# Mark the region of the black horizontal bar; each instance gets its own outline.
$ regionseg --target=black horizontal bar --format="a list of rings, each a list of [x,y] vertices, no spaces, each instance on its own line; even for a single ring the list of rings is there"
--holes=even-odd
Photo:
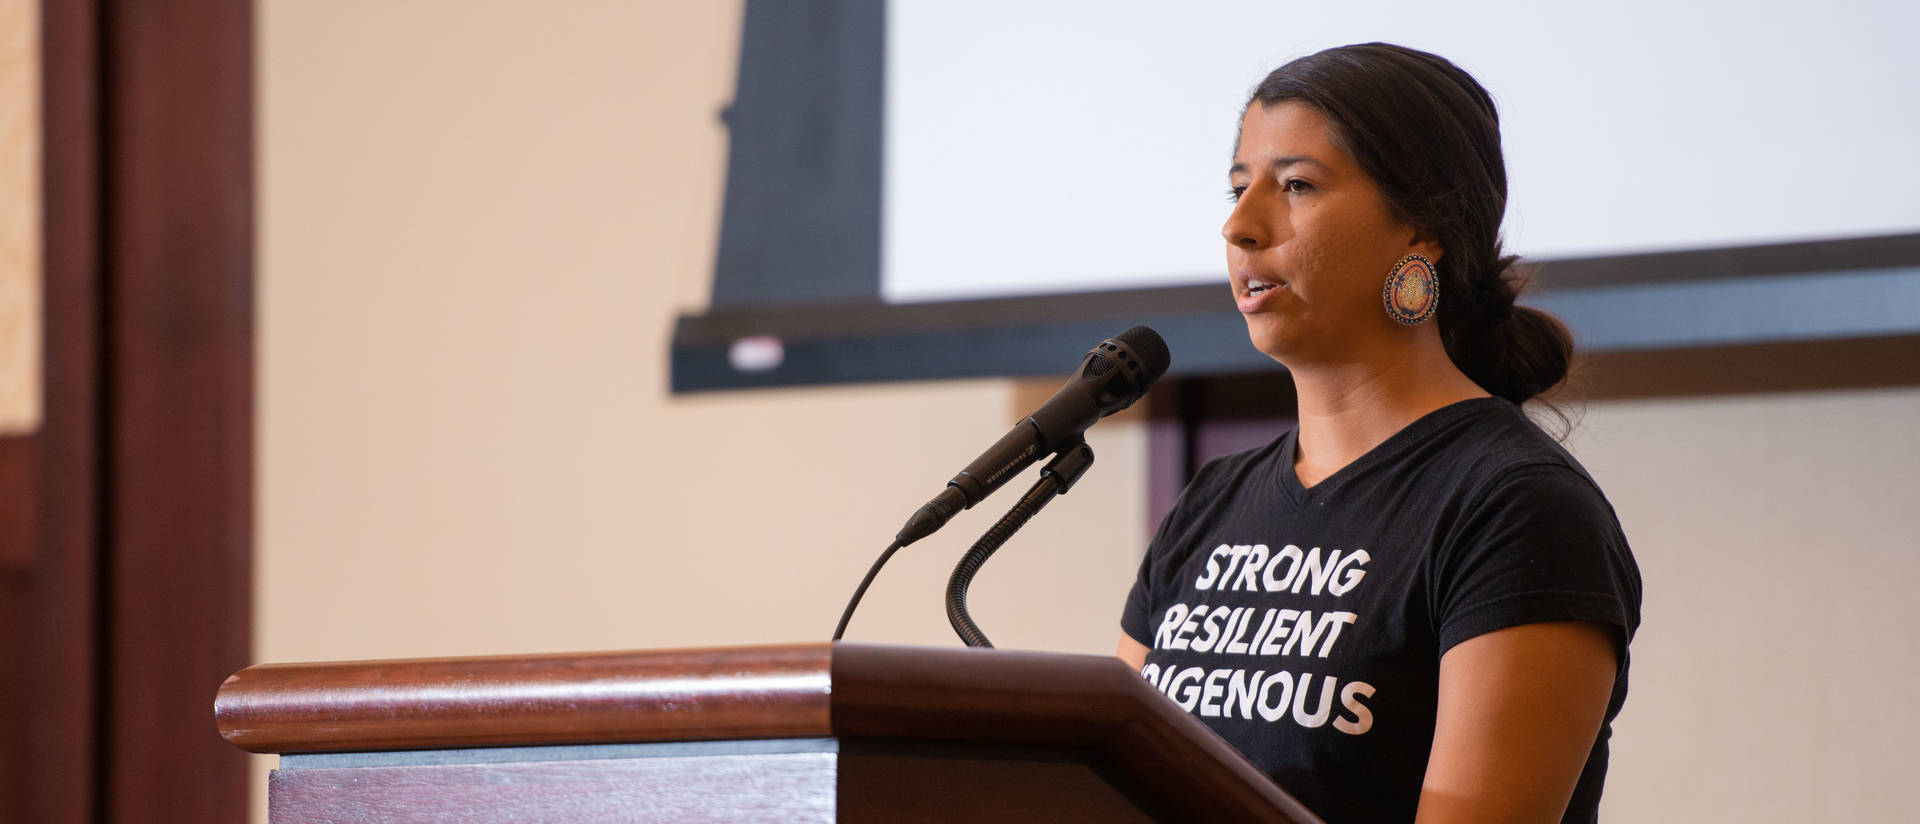
[[[1270,359],[1252,348],[1224,283],[1080,293],[905,304],[869,300],[731,308],[678,318],[672,346],[672,390],[678,392],[726,389],[954,378],[1064,375],[1091,345],[1134,324],[1149,324],[1165,338],[1173,355],[1171,374],[1191,376],[1280,370]],[[1560,313],[1586,350],[1600,352],[1827,339],[1920,332],[1920,234],[1898,236],[1544,262],[1534,289],[1522,301]],[[736,368],[729,351],[745,338],[779,349],[778,363],[762,370]]]

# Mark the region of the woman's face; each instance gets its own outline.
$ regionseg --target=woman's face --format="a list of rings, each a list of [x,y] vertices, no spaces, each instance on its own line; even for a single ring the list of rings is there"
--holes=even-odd
[[[1292,101],[1264,107],[1256,103],[1245,113],[1238,148],[1229,176],[1236,203],[1222,230],[1233,292],[1255,348],[1290,366],[1351,361],[1379,343],[1405,338],[1407,331],[1385,315],[1380,294],[1390,268],[1406,254],[1420,253],[1437,262],[1442,255],[1438,243],[1392,216],[1378,187],[1332,139],[1330,124],[1316,107]]]

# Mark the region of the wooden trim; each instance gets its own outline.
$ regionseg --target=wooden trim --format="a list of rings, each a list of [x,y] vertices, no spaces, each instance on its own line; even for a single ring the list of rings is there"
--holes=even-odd
[[[234,674],[219,690],[214,717],[221,734],[234,745],[253,752],[272,753],[725,739],[823,737],[829,735],[829,647],[819,645],[661,652],[430,659],[254,666]]]
[[[0,578],[0,600],[8,604],[1,624],[9,676],[0,678],[7,736],[0,744],[0,772],[8,786],[0,790],[0,821],[97,821],[99,792],[97,614],[99,363],[99,146],[97,9],[91,0],[41,3],[41,337],[43,417],[35,435],[10,442],[1,472],[22,473],[28,488],[10,505],[19,521],[10,529],[29,548],[21,565]]]
[[[34,526],[37,478],[35,455],[37,444],[37,437],[29,436],[0,436],[0,574],[25,573],[32,568],[39,553],[37,536]]]

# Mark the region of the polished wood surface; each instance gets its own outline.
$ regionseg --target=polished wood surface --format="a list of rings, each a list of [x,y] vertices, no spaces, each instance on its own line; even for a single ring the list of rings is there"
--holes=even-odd
[[[833,657],[833,728],[837,736],[1081,747],[1121,771],[1131,784],[1180,820],[1267,822],[1306,822],[1319,820],[1204,725],[1159,694],[1116,658],[989,649],[935,648],[839,644]]]
[[[838,761],[839,799],[838,821],[865,824],[1044,821],[1048,824],[1152,824],[1157,820],[1128,786],[1132,781],[1113,782],[1112,776],[1083,757],[1077,760],[1040,751],[984,747],[911,747],[898,744],[870,748],[853,743],[843,747]],[[1196,820],[1175,815],[1171,820]]]
[[[399,660],[253,666],[236,673],[220,688],[214,713],[220,731],[229,742],[248,751],[285,753],[588,743],[815,737],[829,736],[829,647],[822,645],[651,652]]]
[[[237,673],[219,690],[215,714],[221,734],[238,747],[256,752],[298,753],[530,745],[834,737],[845,742],[877,742],[909,760],[955,746],[978,748],[963,761],[1021,760],[1028,751],[1066,752],[1100,770],[1129,796],[1166,819],[1312,823],[1318,820],[1197,720],[1170,703],[1114,657],[980,649],[813,644],[809,645],[568,655],[409,660],[254,666]],[[893,764],[857,747],[840,792],[880,800],[889,781],[851,781],[847,778],[912,774],[911,761]]]

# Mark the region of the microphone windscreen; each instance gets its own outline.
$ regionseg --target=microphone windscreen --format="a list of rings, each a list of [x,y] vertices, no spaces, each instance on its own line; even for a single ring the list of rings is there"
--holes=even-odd
[[[1166,344],[1159,334],[1146,325],[1136,325],[1114,336],[1116,340],[1127,345],[1139,356],[1146,373],[1144,384],[1150,384],[1162,376],[1170,365],[1170,353]]]

